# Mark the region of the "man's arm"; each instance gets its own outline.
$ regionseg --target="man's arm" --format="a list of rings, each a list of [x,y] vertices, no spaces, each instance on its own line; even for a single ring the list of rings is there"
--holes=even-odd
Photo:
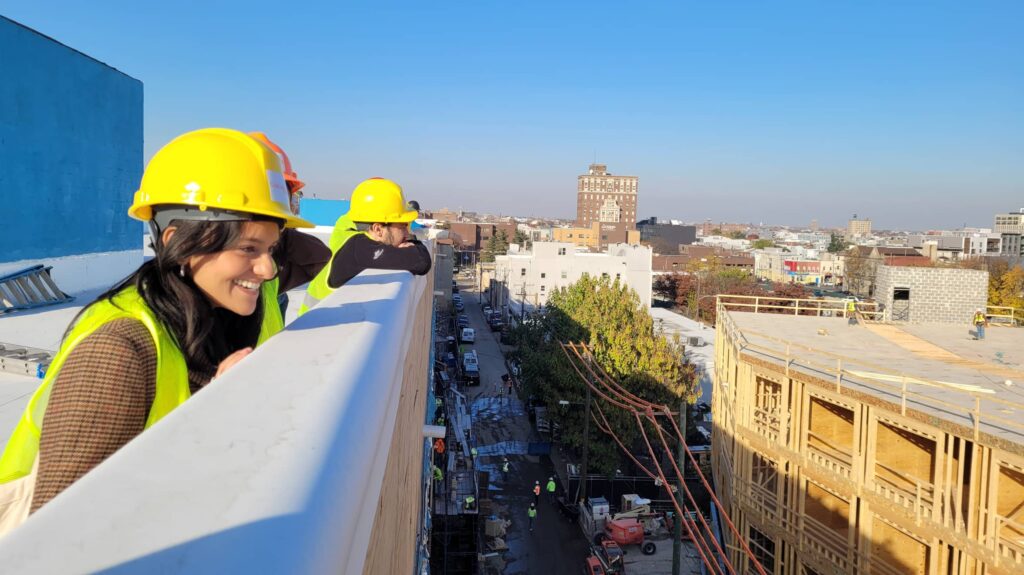
[[[352,236],[336,254],[332,262],[328,285],[332,288],[338,288],[366,269],[407,270],[415,275],[425,275],[431,268],[431,256],[425,245],[416,240],[409,241],[405,247],[393,247],[373,240],[362,234]]]
[[[279,268],[280,293],[285,292],[310,281],[319,273],[331,258],[331,251],[321,240],[314,236],[292,229],[285,229],[282,233],[274,258]]]

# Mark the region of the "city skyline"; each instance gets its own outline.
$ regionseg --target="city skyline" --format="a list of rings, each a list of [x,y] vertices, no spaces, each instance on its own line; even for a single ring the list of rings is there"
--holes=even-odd
[[[991,226],[991,214],[1018,209],[1024,200],[1024,82],[1024,41],[1017,28],[1024,6],[1013,2],[901,4],[783,2],[771,5],[711,6],[690,2],[624,7],[604,2],[478,6],[400,4],[396,6],[311,4],[282,10],[257,3],[146,5],[107,1],[104,10],[67,0],[7,6],[2,14],[143,81],[145,93],[145,159],[176,134],[212,124],[266,132],[287,149],[313,196],[343,199],[362,178],[379,175],[394,178],[424,205],[569,218],[574,215],[576,175],[591,162],[607,164],[613,173],[638,175],[644,183],[637,219],[663,215],[677,219],[798,224],[816,219],[825,227],[840,227],[854,212],[871,218],[878,229],[922,229]]]

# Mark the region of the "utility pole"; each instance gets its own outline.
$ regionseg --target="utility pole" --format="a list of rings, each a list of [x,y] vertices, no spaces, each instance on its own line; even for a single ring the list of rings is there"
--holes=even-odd
[[[680,399],[679,416],[679,423],[681,434],[680,440],[677,449],[677,457],[680,474],[677,478],[677,496],[680,502],[680,511],[683,507],[682,502],[682,495],[685,489],[684,484],[683,472],[685,468],[685,449],[686,421],[688,406],[685,398]],[[681,541],[684,516],[678,516],[674,524],[674,535],[673,548],[672,571],[672,575],[680,575],[681,571]],[[667,486],[670,490],[672,486]]]
[[[585,420],[583,442],[582,467],[580,478],[580,487],[581,499],[580,503],[586,503],[587,494],[588,461],[589,449],[589,431],[591,415],[591,389],[588,381],[586,387],[586,401]],[[592,368],[593,361],[593,357],[588,349],[587,354],[587,360]]]
[[[520,295],[521,295],[520,306],[520,324],[524,323],[525,317],[526,291],[526,283],[522,284]]]

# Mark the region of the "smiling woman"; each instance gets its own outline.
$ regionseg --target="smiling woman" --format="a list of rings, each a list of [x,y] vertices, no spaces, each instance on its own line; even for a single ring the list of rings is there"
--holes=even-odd
[[[22,522],[30,510],[35,510],[243,358],[282,326],[276,300],[278,289],[286,290],[307,279],[296,275],[283,282],[277,271],[297,266],[275,263],[274,250],[289,232],[288,228],[313,226],[290,211],[288,193],[278,154],[259,141],[235,130],[207,129],[183,134],[160,150],[149,163],[128,214],[150,224],[156,256],[85,308],[72,323],[42,385],[33,396],[0,459],[0,535]],[[305,239],[293,238],[289,251],[302,251]],[[323,245],[319,266],[325,265],[329,253]],[[307,268],[311,258],[299,258]]]

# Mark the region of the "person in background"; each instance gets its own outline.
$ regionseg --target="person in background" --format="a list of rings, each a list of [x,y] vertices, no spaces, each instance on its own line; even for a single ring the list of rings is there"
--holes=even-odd
[[[149,223],[156,256],[83,309],[71,324],[41,386],[35,392],[0,457],[0,489],[20,480],[31,502],[30,508],[24,498],[0,510],[0,524],[15,525],[130,441],[237,364],[271,334],[266,319],[275,303],[267,298],[262,286],[279,277],[272,257],[284,229],[314,226],[291,212],[280,159],[270,148],[243,132],[213,127],[182,134],[156,153],[147,166],[127,215]],[[294,288],[286,281],[280,289]]]
[[[399,185],[383,178],[371,178],[359,184],[351,195],[349,212],[338,220],[331,242],[333,255],[329,264],[310,283],[300,313],[305,313],[332,292],[366,269],[404,270],[417,275],[425,275],[431,268],[431,255],[423,243],[409,237],[409,225],[418,215],[416,211],[410,210]]]
[[[972,318],[972,324],[974,325],[976,332],[975,340],[984,340],[985,336],[985,329],[988,325],[988,320],[983,311],[982,308],[977,308]]]
[[[282,328],[288,304],[288,292],[278,288],[283,284],[300,286],[309,282],[326,266],[331,256],[331,250],[316,237],[294,230],[285,229],[274,253],[274,259],[278,269],[278,277],[267,284],[267,289],[278,292],[277,298]],[[281,162],[288,193],[290,212],[296,216],[300,216],[300,202],[305,184],[294,170],[288,154],[263,132],[250,132],[249,135],[265,144],[278,155]]]

